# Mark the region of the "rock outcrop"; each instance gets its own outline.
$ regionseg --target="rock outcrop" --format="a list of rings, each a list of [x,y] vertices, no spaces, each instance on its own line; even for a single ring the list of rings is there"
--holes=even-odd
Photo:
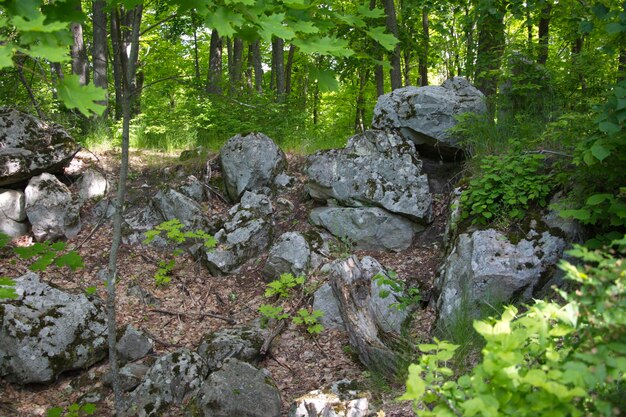
[[[0,331],[0,375],[9,381],[21,384],[36,383],[44,383],[52,381],[61,373],[65,371],[85,368],[104,358],[107,351],[107,337],[106,314],[104,304],[97,299],[91,299],[83,294],[72,295],[42,282],[37,274],[29,273],[17,279],[15,288],[18,295],[17,300],[0,300],[0,316],[2,321]]]
[[[457,124],[455,117],[466,112],[483,113],[487,111],[484,95],[463,77],[455,77],[444,82],[442,86],[404,87],[379,97],[374,112],[372,127],[379,129],[392,130],[415,142],[421,152],[437,155],[449,160],[463,157],[462,147],[457,138],[450,134],[449,129]]]
[[[279,278],[282,273],[290,273],[295,277],[305,275],[311,264],[311,249],[304,235],[297,232],[287,232],[280,236],[273,244],[269,252],[268,258],[262,272],[265,277],[270,281]]]
[[[220,151],[220,159],[222,170],[222,174],[227,195],[234,202],[238,202],[245,191],[259,192],[266,187],[271,187],[276,176],[284,171],[287,165],[285,155],[271,139],[262,133],[250,133],[235,136],[229,139]]]
[[[53,175],[44,173],[38,176],[31,178],[25,190],[26,214],[32,226],[33,233],[37,241],[54,240],[61,238],[70,238],[75,236],[79,233],[81,226],[78,203],[68,188]]]
[[[80,147],[62,127],[44,122],[35,117],[17,110],[5,107],[0,107],[0,186],[18,183],[45,172],[52,173],[59,172],[71,159],[78,151]]]
[[[25,197],[23,192],[15,190],[4,190],[0,189],[0,233],[3,233],[12,237],[17,237],[26,234],[28,231],[28,224],[24,222],[26,221],[25,201]]]
[[[202,338],[199,346],[197,352],[206,362],[210,371],[214,371],[220,368],[227,359],[233,358],[256,365],[260,359],[260,350],[264,340],[260,331],[251,327],[235,327],[221,330],[217,332],[206,335]]]

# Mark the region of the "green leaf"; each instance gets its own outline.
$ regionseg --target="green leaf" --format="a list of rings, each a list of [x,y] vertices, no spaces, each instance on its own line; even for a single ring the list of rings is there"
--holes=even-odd
[[[304,39],[294,39],[292,43],[299,48],[304,54],[312,54],[317,53],[321,55],[330,55],[338,57],[348,57],[353,55],[354,51],[349,48],[349,45],[347,40],[335,38],[335,37],[326,36],[321,38],[315,37]]]
[[[312,22],[306,21],[298,21],[290,23],[290,25],[291,29],[296,32],[300,33],[309,34],[314,34],[319,32],[319,28],[315,26]]]
[[[613,197],[613,195],[612,194],[608,194],[604,193],[606,194],[595,194],[589,197],[586,202],[587,205],[597,205]]]
[[[37,32],[48,33],[55,32],[61,30],[65,30],[68,28],[69,22],[64,22],[54,21],[50,23],[44,23],[47,17],[41,14],[35,18],[28,20],[25,19],[21,16],[16,16],[11,19],[11,23],[20,31]]]
[[[63,408],[59,407],[56,407],[49,409],[46,414],[46,417],[61,417],[63,412]]]
[[[600,123],[599,124],[598,126],[601,131],[606,133],[610,135],[610,134],[614,134],[619,132],[621,130],[620,126],[614,123],[607,121],[605,121]]]
[[[594,26],[592,22],[590,21],[582,21],[579,25],[579,33],[584,34],[586,34],[592,32]]]
[[[285,13],[276,13],[268,16],[262,16],[259,20],[259,25],[261,26],[260,35],[266,42],[271,42],[273,36],[287,40],[292,40],[295,36],[295,32],[289,27],[284,25],[285,17]]]
[[[0,248],[2,248],[9,244],[11,240],[11,237],[3,233],[0,233]]]
[[[369,36],[380,44],[384,48],[389,51],[393,50],[398,41],[393,35],[385,32],[386,29],[383,27],[377,27],[370,30],[366,30],[366,32]]]
[[[57,86],[57,92],[59,97],[68,108],[76,108],[86,116],[90,116],[91,112],[101,116],[107,107],[103,105],[95,102],[105,100],[106,90],[101,88],[96,87],[92,84],[85,86],[81,86],[78,76],[73,74],[66,74]]]
[[[311,78],[317,81],[319,85],[320,91],[335,91],[339,89],[339,83],[334,72],[330,70],[318,70],[313,68],[309,70]]]
[[[600,142],[601,141],[596,141],[591,148],[591,152],[594,157],[600,161],[602,161],[608,157],[611,153],[610,150],[606,149]]]
[[[43,58],[53,62],[66,62],[70,60],[70,58],[67,47],[58,43],[54,37],[48,36],[41,39],[35,44],[31,44],[28,49],[20,49],[20,51],[25,53],[34,58]]]
[[[4,45],[0,45],[0,69],[13,66],[13,62],[12,60],[13,54],[15,47],[11,44],[6,44]]]
[[[625,31],[626,27],[619,23],[615,22],[611,23],[610,23],[605,26],[605,29],[608,34],[617,34]]]
[[[55,265],[61,267],[65,266],[69,267],[73,271],[79,268],[85,267],[81,256],[75,251],[72,251],[60,256],[55,259]]]
[[[217,7],[213,12],[208,14],[205,19],[208,26],[217,30],[220,36],[224,36],[231,37],[237,33],[235,27],[241,26],[244,22],[243,16],[234,12],[228,8],[222,7]]]
[[[362,16],[368,18],[372,18],[372,19],[385,17],[385,13],[383,9],[377,8],[370,9],[369,2],[367,2],[358,6],[357,7],[357,12]]]

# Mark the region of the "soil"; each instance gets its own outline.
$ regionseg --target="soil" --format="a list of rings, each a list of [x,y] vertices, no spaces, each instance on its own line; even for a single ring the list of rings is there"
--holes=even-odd
[[[266,283],[260,272],[265,262],[264,256],[248,261],[235,275],[212,277],[205,268],[188,255],[178,257],[170,285],[156,287],[154,277],[159,261],[172,255],[168,252],[143,245],[122,245],[119,253],[117,297],[119,327],[129,324],[145,331],[155,342],[154,357],[184,347],[195,351],[203,335],[232,325],[226,319],[242,324],[258,319],[258,306],[267,301],[263,295]],[[259,364],[271,372],[283,400],[283,414],[286,415],[292,400],[312,390],[321,388],[341,379],[357,381],[370,396],[371,410],[384,411],[386,417],[413,416],[410,404],[394,400],[403,392],[402,380],[389,382],[367,372],[354,356],[345,332],[325,330],[315,338],[299,327],[290,324],[273,342],[267,357]],[[438,186],[435,195],[434,222],[408,249],[397,253],[362,251],[352,252],[360,256],[371,255],[387,268],[392,269],[410,286],[418,287],[422,295],[422,304],[416,312],[409,333],[418,343],[429,340],[435,315],[427,305],[436,272],[442,260],[442,235],[445,227],[448,186]],[[52,384],[19,386],[0,380],[0,417],[17,417],[44,416],[50,407],[66,407],[88,397],[96,400],[98,416],[112,415],[112,391],[101,383],[109,365],[104,361],[86,370],[64,373]],[[51,267],[41,275],[44,280],[67,290],[83,291],[94,285],[100,298],[106,299],[106,290],[99,272],[107,266],[112,234],[112,224],[92,215],[93,203],[84,206],[81,211],[83,226],[80,234],[67,243],[82,256],[85,267],[76,271]],[[129,201],[153,191],[171,180],[193,174],[200,178],[205,167],[204,160],[178,161],[177,155],[143,152],[132,152],[129,191]],[[305,157],[288,154],[289,174],[298,179],[298,186],[279,196],[294,203],[293,211],[276,205],[276,237],[286,230],[308,230],[308,211],[317,204],[306,198],[303,188],[304,177],[301,170]],[[81,151],[73,162],[68,173],[73,175],[87,165],[94,165],[105,171],[110,178],[115,178],[119,154],[108,152],[97,155]],[[4,255],[0,263],[0,276],[18,277],[26,272],[28,264],[22,260],[13,260]],[[231,207],[214,194],[205,208],[209,214],[223,213]],[[151,304],[127,292],[132,285],[137,285],[159,301]],[[219,165],[215,161],[215,155],[209,155],[212,177],[219,177]],[[322,281],[322,275],[314,273],[307,278],[307,285]],[[22,238],[12,242],[18,246],[31,243],[30,238]],[[166,416],[180,416],[182,411],[173,409]]]

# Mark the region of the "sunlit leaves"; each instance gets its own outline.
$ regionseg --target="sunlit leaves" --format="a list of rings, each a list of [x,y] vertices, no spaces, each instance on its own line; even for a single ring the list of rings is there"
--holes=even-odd
[[[393,35],[385,32],[385,28],[381,27],[376,27],[370,30],[366,30],[366,33],[373,39],[386,49],[390,51],[393,50],[398,41]]]
[[[260,16],[259,21],[260,29],[259,33],[262,39],[268,42],[270,42],[273,36],[286,40],[290,40],[295,37],[295,32],[290,28],[283,24],[285,17],[285,13],[277,13],[266,16]]]
[[[303,39],[294,39],[293,44],[300,48],[303,53],[310,54],[317,53],[321,55],[330,55],[338,57],[348,57],[353,55],[354,51],[349,48],[349,44],[347,40],[337,38],[329,36],[320,37]]]
[[[105,99],[106,95],[106,90],[96,87],[93,85],[81,86],[78,75],[71,75],[66,75],[57,85],[57,92],[59,97],[68,108],[76,108],[86,116],[90,116],[92,112],[98,115],[102,115],[106,108],[101,104],[96,103]]]
[[[17,294],[14,287],[16,282],[8,278],[4,277],[0,277],[0,299],[14,299],[19,298]]]

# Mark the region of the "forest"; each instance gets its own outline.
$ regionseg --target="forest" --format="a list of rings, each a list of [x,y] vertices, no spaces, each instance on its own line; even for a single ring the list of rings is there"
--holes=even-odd
[[[353,0],[0,0],[0,273],[0,416],[399,416],[616,416],[626,412],[623,383],[626,376],[626,121],[626,3],[613,0]],[[48,350],[50,369],[31,378],[23,357],[36,333],[55,335],[52,324],[66,309],[80,311],[85,347],[74,340],[57,354],[74,362],[66,366]],[[32,139],[54,137],[42,147],[68,147],[71,158],[12,180],[16,157],[31,152],[11,143],[20,122]],[[45,325],[19,308],[44,309],[48,302],[30,300],[37,291],[56,300],[77,297],[76,307],[58,306],[39,314]],[[59,233],[37,227],[37,218],[58,209],[66,224]],[[43,212],[31,202],[37,180],[44,202],[62,198],[45,181],[52,181],[67,193],[68,203],[43,203]],[[356,382],[347,398],[328,387],[343,379]],[[149,349],[136,357],[124,351],[128,334],[134,349],[149,339]],[[105,188],[94,198],[83,184],[101,177]],[[14,204],[23,206],[20,218],[7,214]]]

